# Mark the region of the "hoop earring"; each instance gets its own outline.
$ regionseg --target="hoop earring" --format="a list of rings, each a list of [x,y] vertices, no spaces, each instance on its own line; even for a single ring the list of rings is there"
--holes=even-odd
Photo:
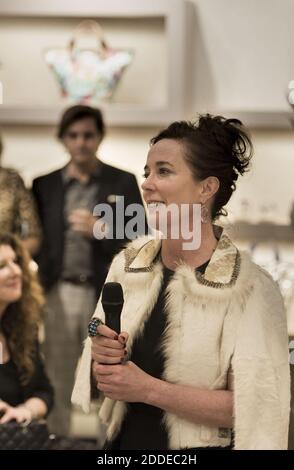
[[[201,222],[203,223],[207,223],[209,219],[209,212],[205,204],[202,204],[201,207]]]

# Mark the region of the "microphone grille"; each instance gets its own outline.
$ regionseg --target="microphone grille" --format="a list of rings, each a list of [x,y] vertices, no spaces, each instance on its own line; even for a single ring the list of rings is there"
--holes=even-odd
[[[121,284],[116,282],[109,282],[104,285],[102,293],[102,303],[106,302],[111,303],[123,303],[124,299],[123,296],[123,292]]]

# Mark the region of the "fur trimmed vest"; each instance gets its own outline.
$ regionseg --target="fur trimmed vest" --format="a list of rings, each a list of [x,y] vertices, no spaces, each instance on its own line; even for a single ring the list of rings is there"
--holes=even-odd
[[[167,307],[168,323],[163,340],[165,358],[164,379],[169,382],[194,386],[203,389],[219,390],[227,388],[228,370],[232,368],[234,376],[234,419],[235,449],[287,449],[290,406],[290,377],[288,355],[288,340],[285,314],[282,297],[276,284],[266,272],[252,262],[246,253],[240,253],[224,232],[204,274],[184,264],[178,268],[168,287]],[[121,329],[129,333],[128,350],[131,350],[134,339],[141,333],[158,297],[162,279],[162,265],[157,256],[162,241],[143,237],[130,243],[127,248],[116,256],[110,268],[107,281],[121,282],[125,300],[121,318]],[[164,417],[167,427],[170,450],[187,447],[226,446],[230,444],[230,430],[196,424],[165,411]],[[81,406],[88,413],[90,406],[91,340],[87,338],[80,363],[72,396],[72,402]],[[104,398],[98,415],[107,426],[107,437],[111,441],[119,431],[126,412],[126,403]],[[99,300],[94,316],[104,320],[103,308]]]

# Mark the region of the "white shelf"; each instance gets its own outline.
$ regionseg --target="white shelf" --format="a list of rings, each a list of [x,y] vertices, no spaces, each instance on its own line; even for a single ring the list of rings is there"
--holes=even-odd
[[[178,9],[180,4],[185,3],[181,0],[81,0],[27,0],[23,1],[19,0],[1,0],[0,7],[0,12],[1,16],[20,17],[88,17],[111,18],[119,18],[152,17],[165,16],[171,14],[175,8]]]
[[[113,104],[111,105],[98,105],[104,114],[106,123],[112,126],[132,126],[136,127],[149,126],[161,126],[179,118],[178,114],[175,110],[169,109],[150,107],[142,105]],[[59,107],[46,108],[42,107],[32,107],[0,106],[0,124],[9,125],[56,125],[65,107],[64,105]]]
[[[273,242],[294,243],[294,228],[290,225],[285,225],[277,224],[270,222],[261,222],[257,224],[252,224],[245,221],[236,221],[234,224],[226,226],[226,230],[234,240],[243,241],[250,241],[251,243],[264,242]]]
[[[91,18],[95,19],[112,18],[130,19],[143,18],[159,18],[164,20],[165,30],[167,41],[167,103],[161,107],[154,105],[108,103],[99,105],[104,110],[107,123],[113,126],[151,126],[164,125],[175,119],[183,119],[187,117],[186,104],[188,100],[188,80],[189,76],[187,50],[188,23],[187,18],[187,3],[182,0],[56,0],[27,0],[23,2],[16,0],[0,0],[0,17],[19,18],[42,18],[46,17],[71,18]],[[55,124],[62,110],[67,106],[61,101],[60,106],[48,107],[34,105],[32,107],[0,104],[0,124],[45,125]],[[145,77],[148,81],[148,70]]]
[[[266,110],[268,111],[254,110],[243,111],[235,110],[220,110],[213,114],[220,114],[226,117],[233,117],[238,119],[245,125],[251,128],[268,129],[293,129],[294,125],[294,112],[290,110]]]
[[[177,110],[170,107],[165,108],[150,106],[113,103],[113,104],[98,105],[103,110],[107,124],[114,126],[119,126],[123,127],[130,126],[136,127],[149,126],[162,126],[179,119],[179,114]],[[5,125],[55,125],[65,107],[64,105],[57,107],[26,107],[8,106],[2,105],[0,108],[0,124]],[[240,119],[243,124],[249,128],[264,129],[293,129],[294,125],[294,113],[290,111],[270,111],[266,112],[254,111],[249,112],[230,110],[214,110],[213,113],[222,115],[228,118],[235,118]],[[191,118],[194,116],[181,116],[185,118]]]

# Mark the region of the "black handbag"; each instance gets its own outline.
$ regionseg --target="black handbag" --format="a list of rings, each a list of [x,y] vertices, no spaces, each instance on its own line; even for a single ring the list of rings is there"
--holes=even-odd
[[[86,439],[75,437],[70,437],[56,436],[56,437],[53,442],[52,440],[52,445],[51,450],[97,450],[100,448],[99,447],[96,440],[94,439]]]
[[[52,448],[55,436],[50,434],[45,420],[41,420],[39,421],[33,421],[27,425],[18,423],[14,420],[4,424],[0,424],[0,450],[49,450]]]

